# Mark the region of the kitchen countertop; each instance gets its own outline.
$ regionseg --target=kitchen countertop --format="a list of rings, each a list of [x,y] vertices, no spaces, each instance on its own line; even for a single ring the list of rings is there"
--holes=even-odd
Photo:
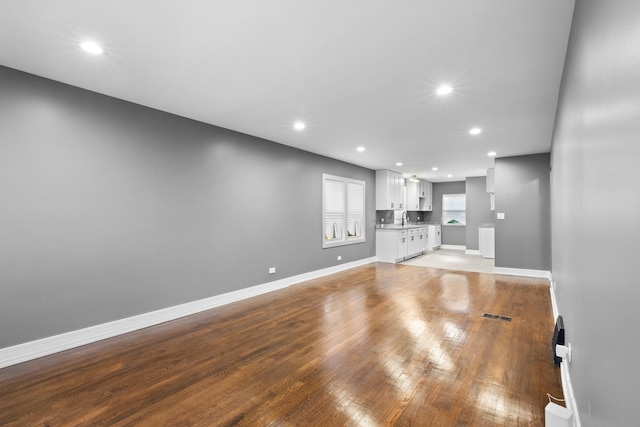
[[[429,225],[440,225],[440,223],[418,223],[416,224],[407,224],[403,225],[399,224],[376,224],[376,230],[403,230],[410,229],[421,228],[425,227]]]

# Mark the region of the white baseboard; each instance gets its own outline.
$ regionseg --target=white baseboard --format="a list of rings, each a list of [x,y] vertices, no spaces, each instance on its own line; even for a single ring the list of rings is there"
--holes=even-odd
[[[0,349],[0,369],[6,367],[109,338],[176,319],[234,302],[260,295],[306,281],[371,263],[376,261],[376,257],[372,257],[290,277],[219,295],[138,315],[41,339],[13,346]]]
[[[554,321],[558,318],[559,314],[556,297],[555,290],[555,283],[554,281],[550,281],[550,293],[552,305],[554,320]]]
[[[443,244],[439,247],[442,249],[457,250],[466,250],[466,246],[464,245],[447,245]]]
[[[564,398],[567,409],[571,410],[573,414],[573,427],[581,427],[581,425],[577,404],[573,390],[569,370],[566,359],[563,359],[561,363],[561,379]]]
[[[549,271],[542,270],[520,269],[516,268],[494,267],[493,274],[497,274],[518,276],[539,278],[543,278],[551,281],[551,272]]]
[[[470,255],[482,255],[480,251],[479,250],[465,249],[465,254]]]

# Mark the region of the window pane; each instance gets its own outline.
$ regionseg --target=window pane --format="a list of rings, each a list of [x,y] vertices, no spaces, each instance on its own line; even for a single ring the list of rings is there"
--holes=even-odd
[[[442,224],[457,225],[466,225],[466,194],[451,194],[449,195],[443,195]]]
[[[341,181],[326,179],[324,183],[324,236],[325,240],[339,240],[343,238],[343,234],[345,218],[344,201],[345,200],[344,185]]]
[[[348,236],[350,239],[355,238],[363,237],[364,215],[364,185],[353,183],[347,183],[347,206]]]
[[[323,174],[323,196],[322,209],[323,247],[328,247],[361,242],[365,242],[365,182],[358,180]]]
[[[452,195],[443,195],[443,210],[462,210],[462,211],[466,210],[466,194],[454,194]]]

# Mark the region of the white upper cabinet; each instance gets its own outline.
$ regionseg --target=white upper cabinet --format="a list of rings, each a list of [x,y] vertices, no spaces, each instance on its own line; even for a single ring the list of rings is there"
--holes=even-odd
[[[404,180],[401,174],[390,170],[378,170],[376,173],[376,210],[400,210],[404,209],[403,196],[404,184]]]
[[[408,211],[417,211],[421,210],[420,207],[419,183],[409,180],[411,179],[406,179],[405,182],[407,196],[406,209]]]
[[[420,211],[432,211],[432,196],[433,190],[432,192],[433,184],[430,182],[420,180],[419,186],[420,190]]]
[[[487,169],[486,187],[486,191],[489,193],[495,193],[495,170],[496,169],[492,168]]]
[[[411,211],[432,211],[432,183],[422,180],[415,182],[407,179],[405,180],[407,199],[406,206],[406,210]]]

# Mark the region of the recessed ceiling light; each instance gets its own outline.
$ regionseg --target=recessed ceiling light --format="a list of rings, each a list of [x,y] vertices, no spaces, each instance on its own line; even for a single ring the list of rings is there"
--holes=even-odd
[[[482,131],[482,129],[478,127],[474,127],[469,130],[469,134],[473,135],[477,135],[481,133]]]
[[[447,177],[449,177],[449,178],[453,176],[452,174],[448,174]]]
[[[438,167],[434,167],[433,166],[432,171],[438,171]]]
[[[296,121],[293,126],[295,130],[301,131],[305,129],[306,128],[306,124],[305,123],[301,121]]]
[[[442,85],[437,88],[436,93],[441,96],[444,96],[450,94],[453,90],[453,88],[449,85],[445,85],[447,84],[443,85]]]
[[[402,162],[398,162],[397,161],[396,166],[403,166],[403,163]]]
[[[80,47],[87,52],[96,55],[100,55],[105,53],[105,50],[101,46],[96,43],[92,41],[85,41],[80,44]]]
[[[359,152],[363,152],[365,151],[365,147],[361,146],[360,146],[355,149]]]
[[[492,152],[488,152],[487,155],[490,157],[494,157],[498,154],[494,151],[490,151]]]

